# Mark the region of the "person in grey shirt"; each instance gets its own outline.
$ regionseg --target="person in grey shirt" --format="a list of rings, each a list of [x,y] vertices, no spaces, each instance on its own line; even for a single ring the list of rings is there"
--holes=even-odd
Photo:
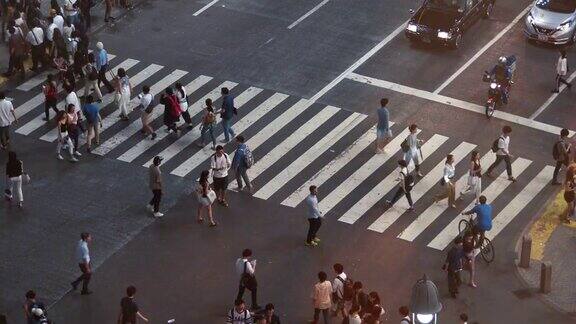
[[[313,185],[309,187],[310,193],[306,199],[306,203],[308,211],[307,216],[309,222],[309,226],[307,238],[306,243],[307,246],[317,246],[320,240],[316,235],[322,223],[321,219],[322,215],[318,207],[317,190],[317,186]]]
[[[81,235],[81,239],[78,243],[76,251],[80,269],[82,273],[76,280],[71,283],[73,290],[76,290],[81,280],[83,283],[81,294],[86,295],[93,293],[87,288],[91,278],[91,274],[90,257],[88,245],[92,239],[90,233],[84,232]]]

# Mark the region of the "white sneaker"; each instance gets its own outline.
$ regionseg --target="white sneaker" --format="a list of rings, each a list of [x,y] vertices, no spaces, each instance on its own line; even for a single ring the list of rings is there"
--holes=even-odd
[[[70,158],[70,162],[77,162],[80,160],[76,159],[78,158],[72,157]]]
[[[83,155],[78,151],[75,151],[74,154],[75,155],[79,157]]]
[[[157,212],[153,214],[154,217],[159,218],[164,216],[164,214],[159,212]]]
[[[146,208],[149,212],[153,213],[153,206],[148,204],[146,207]]]
[[[62,160],[64,159],[62,155],[60,154],[58,154],[57,157],[57,159]]]

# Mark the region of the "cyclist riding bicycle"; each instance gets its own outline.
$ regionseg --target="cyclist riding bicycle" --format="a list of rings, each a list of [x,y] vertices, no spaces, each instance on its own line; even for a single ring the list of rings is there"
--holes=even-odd
[[[477,248],[481,247],[483,240],[484,242],[485,232],[491,230],[492,226],[492,206],[486,203],[487,200],[485,196],[481,195],[479,199],[480,204],[475,205],[475,207],[468,211],[461,213],[464,215],[476,214],[476,218],[472,227],[472,232],[475,237],[480,236],[477,241]]]

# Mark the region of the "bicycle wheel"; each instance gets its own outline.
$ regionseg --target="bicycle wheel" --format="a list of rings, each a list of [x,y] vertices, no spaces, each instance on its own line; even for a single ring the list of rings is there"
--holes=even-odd
[[[481,253],[482,257],[485,262],[490,263],[494,260],[495,256],[495,251],[494,247],[489,239],[485,237],[481,247]]]
[[[468,232],[471,228],[470,222],[468,220],[464,219],[462,219],[458,224],[459,233],[462,237],[464,233]]]

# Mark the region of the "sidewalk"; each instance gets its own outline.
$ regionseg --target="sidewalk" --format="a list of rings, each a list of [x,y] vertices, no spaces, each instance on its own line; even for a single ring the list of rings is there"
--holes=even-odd
[[[541,215],[526,229],[525,233],[530,235],[533,241],[532,246],[530,268],[526,269],[517,267],[518,273],[533,293],[538,295],[547,303],[558,310],[572,315],[576,315],[576,273],[576,223],[566,224],[561,219],[565,212],[566,204],[563,198],[563,191],[560,191],[555,198],[542,211]],[[540,284],[540,271],[542,262],[550,262],[552,266],[552,274],[551,293],[542,295],[538,292]]]

